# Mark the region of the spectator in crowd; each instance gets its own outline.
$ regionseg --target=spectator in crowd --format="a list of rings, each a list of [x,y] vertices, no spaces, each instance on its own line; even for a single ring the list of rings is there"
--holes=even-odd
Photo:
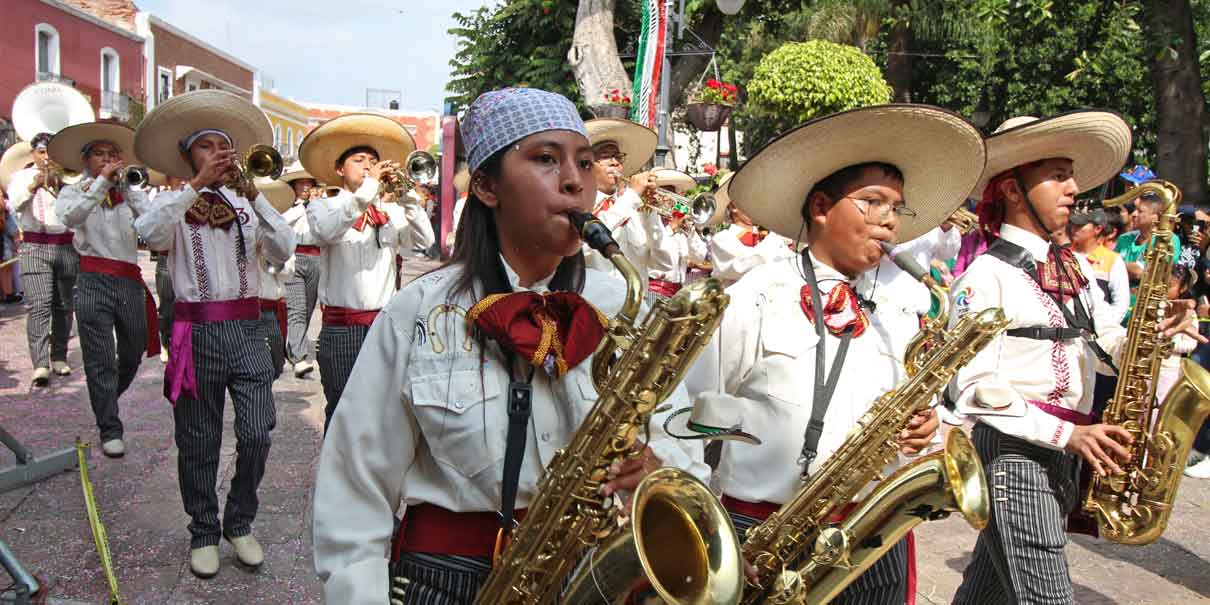
[[[17,258],[17,249],[19,237],[19,229],[17,221],[8,204],[6,192],[0,188],[0,263],[4,263],[13,259]],[[14,269],[15,263],[11,263],[0,268],[0,302],[7,304],[21,302],[23,299]]]
[[[1125,265],[1120,256],[1104,244],[1106,231],[1110,230],[1109,217],[1104,210],[1097,209],[1090,212],[1076,212],[1071,215],[1069,224],[1073,251],[1087,260],[1104,295],[1118,321],[1125,317],[1130,302],[1129,280]]]

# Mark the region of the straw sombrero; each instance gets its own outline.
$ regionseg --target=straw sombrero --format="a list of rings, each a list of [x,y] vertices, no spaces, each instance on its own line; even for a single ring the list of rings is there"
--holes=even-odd
[[[152,187],[168,187],[168,179],[166,174],[153,169],[148,169],[149,180],[148,185]]]
[[[90,122],[65,128],[54,135],[49,144],[47,150],[49,157],[69,171],[82,173],[86,167],[82,151],[87,144],[97,141],[105,141],[114,144],[118,149],[126,163],[132,165],[136,164],[134,149],[135,131],[127,125],[109,122]]]
[[[7,190],[13,174],[25,168],[33,162],[32,146],[26,141],[21,141],[9,147],[0,158],[0,189]]]
[[[366,146],[375,149],[381,161],[394,161],[402,163],[410,153],[416,149],[414,139],[404,126],[392,119],[382,115],[367,113],[352,113],[331,119],[318,126],[305,137],[300,145],[298,156],[303,167],[312,175],[324,183],[341,183],[342,179],[336,170],[336,164],[341,155],[353,147]]]
[[[656,168],[649,173],[655,177],[657,187],[671,187],[674,193],[682,195],[697,186],[697,182],[688,174],[672,168]]]
[[[1015,117],[1006,121],[986,140],[987,162],[983,175],[972,195],[979,197],[992,179],[1001,173],[1026,163],[1053,158],[1066,158],[1072,160],[1075,178],[1081,193],[1097,187],[1116,176],[1125,163],[1132,147],[1132,133],[1130,127],[1119,114],[1106,110],[1077,110],[1042,119],[1030,116]]]
[[[171,176],[188,179],[194,175],[194,169],[181,153],[180,144],[190,135],[204,129],[219,129],[230,136],[235,150],[241,155],[254,145],[272,143],[272,131],[269,121],[263,112],[243,97],[224,91],[209,89],[190,92],[176,96],[159,105],[146,115],[135,134],[135,156],[145,161],[150,168]]]
[[[254,183],[258,190],[263,194],[270,203],[279,213],[283,213],[294,205],[296,197],[293,188],[288,184],[280,180],[276,180],[264,178],[255,178]]]
[[[596,145],[607,142],[614,142],[622,153],[626,154],[626,160],[623,164],[623,174],[628,177],[638,172],[649,161],[656,151],[658,136],[656,131],[626,119],[612,118],[598,118],[584,122],[591,145]]]
[[[883,162],[896,166],[904,176],[904,199],[917,216],[901,218],[898,241],[914,240],[943,222],[962,204],[982,173],[986,161],[983,139],[977,129],[957,114],[933,106],[918,104],[886,104],[846,111],[816,119],[789,131],[765,146],[743,165],[729,184],[729,194],[753,222],[794,241],[805,231],[801,209],[815,183],[846,167],[868,162]]]
[[[728,215],[727,210],[731,203],[729,188],[729,184],[736,172],[729,172],[720,179],[718,189],[714,192],[715,206],[715,210],[706,222],[704,226],[713,226],[718,225],[724,222]]]
[[[279,179],[284,183],[289,184],[296,180],[306,179],[310,179],[318,182],[318,180],[303,168],[302,163],[297,160],[288,167]]]

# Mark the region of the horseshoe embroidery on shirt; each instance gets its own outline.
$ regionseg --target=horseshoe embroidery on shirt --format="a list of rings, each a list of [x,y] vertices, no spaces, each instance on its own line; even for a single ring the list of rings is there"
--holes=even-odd
[[[466,311],[457,305],[447,304],[441,304],[434,307],[429,313],[427,319],[429,340],[434,353],[439,354],[446,352],[446,347],[437,330],[437,319],[446,314],[453,313],[463,318],[464,325],[468,326],[463,342],[463,349],[470,353],[473,349],[469,324],[465,321]]]

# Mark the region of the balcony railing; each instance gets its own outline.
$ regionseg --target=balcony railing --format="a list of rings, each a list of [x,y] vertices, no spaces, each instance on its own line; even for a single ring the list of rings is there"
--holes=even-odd
[[[75,80],[62,76],[61,74],[48,72],[36,72],[36,81],[48,81],[60,83],[75,87]]]
[[[103,114],[107,113],[109,118],[130,119],[130,110],[131,98],[128,96],[115,91],[102,91],[100,94],[100,109]]]

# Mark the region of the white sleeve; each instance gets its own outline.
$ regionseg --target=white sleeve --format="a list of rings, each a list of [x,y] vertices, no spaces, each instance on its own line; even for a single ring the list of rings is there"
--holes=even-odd
[[[103,176],[92,180],[88,190],[82,189],[79,183],[63,187],[55,203],[55,210],[63,224],[69,228],[76,229],[85,223],[88,217],[107,195],[111,184]]]
[[[688,262],[701,263],[705,262],[708,250],[707,244],[704,238],[695,230],[687,234],[688,244]]]
[[[419,250],[428,250],[435,241],[435,237],[431,222],[427,213],[424,208],[417,204],[404,202],[401,206],[406,223],[399,230],[399,249],[404,251]]]
[[[1111,317],[1115,317],[1119,325],[1125,317],[1130,307],[1131,295],[1130,297],[1129,279],[1126,264],[1120,256],[1115,255],[1113,264],[1109,272],[1109,289],[1114,301],[1111,307],[1112,311]]]
[[[266,259],[271,263],[279,266],[285,263],[294,253],[296,241],[294,232],[283,216],[270,204],[262,192],[251,204],[254,211],[259,219],[257,229],[257,238]]]
[[[307,204],[308,219],[317,239],[324,244],[333,244],[339,242],[378,194],[379,185],[378,181],[367,176],[357,192],[342,191],[334,197],[325,199],[320,203]]]
[[[156,195],[156,204],[147,212],[136,218],[135,229],[152,250],[171,250],[177,224],[183,219],[191,206],[198,199],[198,193],[187,184],[184,189],[177,191],[166,191]]]
[[[389,312],[381,314],[370,329],[324,439],[315,486],[313,510],[313,548],[316,569],[323,584],[326,603],[386,605],[388,597],[388,551],[397,511],[407,492],[403,481],[414,459],[419,430],[408,400],[410,389],[407,382],[412,326]],[[397,305],[411,311],[419,305],[418,295]]]
[[[734,230],[727,229],[714,235],[710,241],[710,253],[712,265],[712,275],[717,278],[725,280],[736,281],[750,268],[753,263],[749,262],[755,255],[750,252],[756,250],[747,248],[736,236]]]
[[[36,176],[37,172],[26,169],[13,173],[12,179],[7,190],[7,196],[10,204],[14,212],[21,212],[33,200],[33,193],[29,192],[29,187],[33,180]]]

